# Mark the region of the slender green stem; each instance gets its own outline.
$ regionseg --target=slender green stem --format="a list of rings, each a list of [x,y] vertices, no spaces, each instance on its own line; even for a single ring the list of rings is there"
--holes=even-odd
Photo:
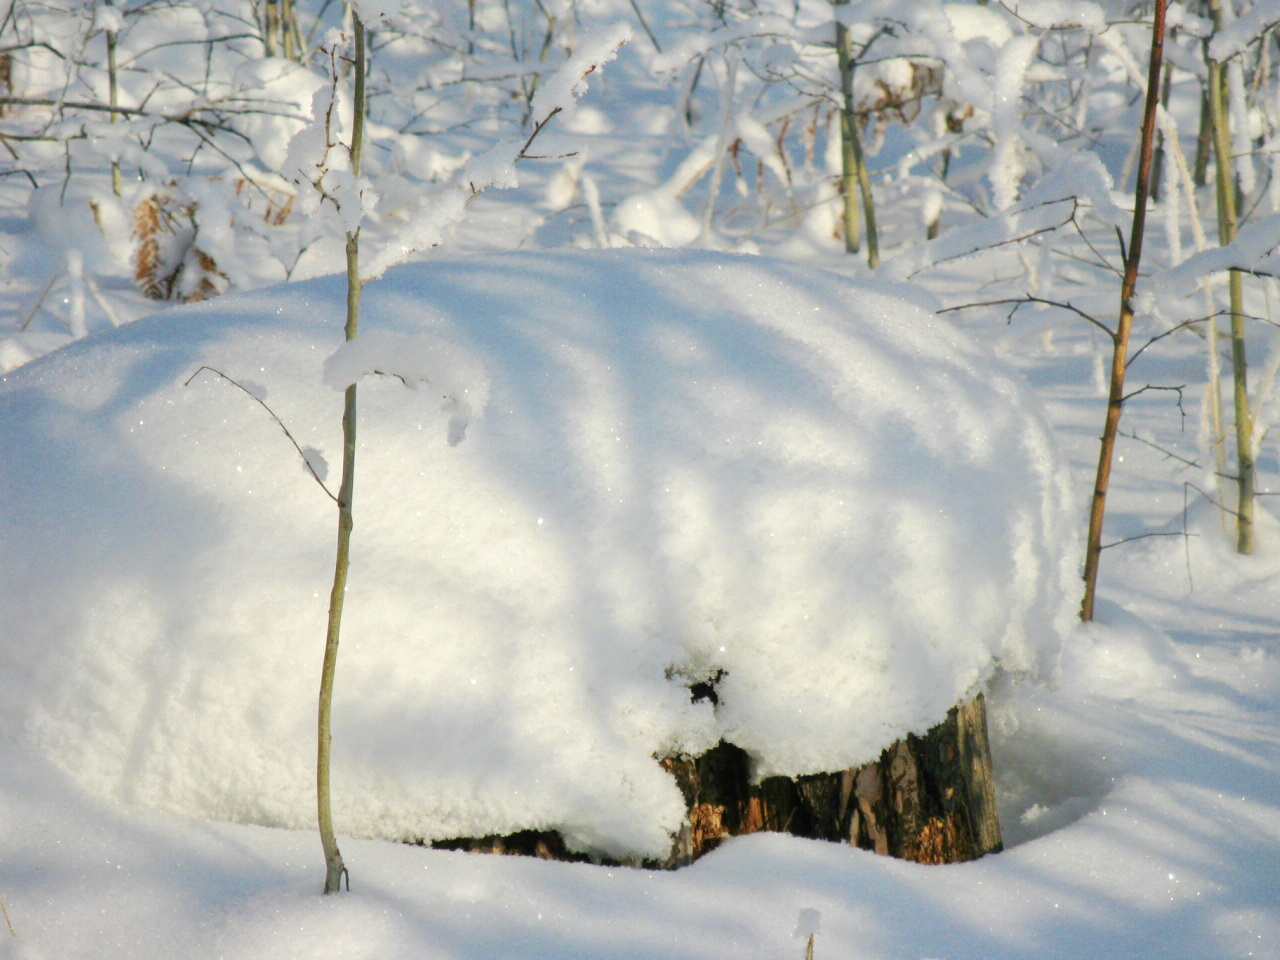
[[[331,593],[318,708],[317,797],[319,829],[326,865],[325,894],[337,892],[347,871],[339,849],[333,827],[330,795],[331,717],[334,680],[348,574],[353,517],[357,423],[357,388],[353,383],[345,390],[343,420],[343,459],[338,501],[339,514],[334,576]],[[355,51],[355,80],[352,139],[350,149],[353,174],[360,177],[363,149],[366,57],[365,33],[361,19],[353,12]],[[353,340],[358,332],[362,286],[359,273],[359,226],[346,236],[347,301],[344,334],[347,341]]]
[[[1164,135],[1163,130],[1158,130],[1154,156],[1151,189],[1152,201],[1159,201],[1163,184],[1165,152]],[[1167,111],[1171,96],[1172,64],[1166,62],[1163,76],[1161,96],[1161,104]],[[1176,27],[1171,32],[1171,37],[1176,37]]]
[[[860,234],[857,197],[860,196],[867,230],[868,264],[873,269],[879,266],[878,234],[873,197],[856,115],[853,84],[854,76],[854,63],[850,48],[850,40],[847,27],[837,19],[836,28],[836,46],[841,88],[841,140],[843,215],[846,252],[857,253],[860,247]],[[832,0],[836,7],[847,5],[848,0]]]
[[[266,55],[274,58],[278,52],[277,34],[279,26],[279,0],[266,0],[263,12],[263,39]]]
[[[1198,130],[1196,142],[1196,150],[1192,178],[1194,185],[1200,188],[1206,184],[1209,159],[1212,138],[1210,112],[1210,102],[1207,83],[1202,88]],[[1208,60],[1207,52],[1208,40],[1204,41],[1205,59]]]
[[[107,30],[106,35],[107,69],[108,73],[108,101],[111,108],[108,121],[114,124],[120,119],[115,108],[119,107],[118,92],[117,40],[116,30]],[[113,193],[117,197],[121,196],[122,188],[121,166],[118,159],[112,159],[111,164],[111,177]],[[104,0],[105,6],[114,7],[114,0]]]
[[[858,176],[858,149],[854,146],[857,139],[856,117],[853,110],[852,85],[852,69],[849,55],[847,29],[837,21],[836,30],[836,43],[842,94],[840,119],[842,171],[841,186],[844,240],[846,252],[850,254],[858,253],[861,245],[860,222],[858,212],[857,191],[859,187]],[[838,0],[837,5],[844,5]]]
[[[281,41],[285,58],[297,62],[301,61],[303,51],[300,32],[294,0],[280,0],[280,19]]]
[[[1242,273],[1233,269],[1228,273],[1233,379],[1233,397],[1235,414],[1237,499],[1236,510],[1237,552],[1250,555],[1254,548],[1254,505],[1256,472],[1253,453],[1253,418],[1250,408],[1247,378],[1247,357],[1243,308]],[[1209,65],[1209,101],[1216,173],[1216,195],[1218,211],[1219,243],[1224,246],[1234,241],[1238,229],[1237,184],[1231,155],[1230,116],[1225,64],[1210,60]],[[1209,0],[1209,11],[1217,31],[1223,27],[1221,0]]]

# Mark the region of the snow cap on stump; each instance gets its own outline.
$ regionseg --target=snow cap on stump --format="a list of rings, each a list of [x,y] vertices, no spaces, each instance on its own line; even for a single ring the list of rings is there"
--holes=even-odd
[[[371,836],[440,838],[558,827],[571,845],[612,854],[664,855],[685,813],[680,793],[653,757],[732,741],[755,757],[759,773],[796,775],[862,765],[903,734],[927,730],[998,668],[1035,674],[1051,669],[1074,601],[1064,471],[1029,390],[953,327],[911,304],[832,275],[766,259],[669,250],[499,255],[405,267],[366,288],[361,341],[330,364],[330,382],[363,378],[353,558],[336,686],[334,801],[339,831]],[[204,363],[243,383],[281,418],[318,472],[340,461],[340,395],[322,373],[342,342],[343,285],[330,277],[173,311],[73,345],[9,375],[0,387],[0,623],[0,732],[27,736],[98,794],[205,817],[307,828],[314,820],[314,718],[336,523],[334,505],[260,404],[208,371],[183,384]],[[691,700],[688,685],[715,679],[718,703]]]

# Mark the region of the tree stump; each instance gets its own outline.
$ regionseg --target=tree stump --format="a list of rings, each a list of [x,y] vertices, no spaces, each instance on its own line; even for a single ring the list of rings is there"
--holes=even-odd
[[[847,843],[882,854],[926,864],[962,862],[1002,849],[987,734],[984,698],[980,696],[949,711],[946,719],[922,736],[911,735],[888,746],[877,760],[860,768],[795,778],[775,777],[751,784],[748,756],[734,745],[722,742],[699,758],[665,758],[661,764],[676,778],[690,812],[665,867],[676,867],[692,862],[728,837],[766,830]]]
[[[1002,850],[989,748],[984,697],[979,696],[950,710],[945,719],[922,736],[910,735],[889,745],[876,761],[855,769],[791,778],[774,776],[753,784],[749,756],[740,748],[724,741],[698,757],[666,757],[658,761],[677,780],[689,812],[667,858],[638,865],[669,870],[692,863],[728,838],[763,831],[847,843],[881,854],[925,864],[962,862]],[[524,831],[504,837],[464,838],[434,842],[435,848],[529,855],[562,860],[586,860],[585,856],[570,853],[556,831]]]

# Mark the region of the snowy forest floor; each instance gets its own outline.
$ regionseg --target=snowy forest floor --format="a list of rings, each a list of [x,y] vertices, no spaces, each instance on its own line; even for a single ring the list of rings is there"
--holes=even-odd
[[[816,958],[1219,958],[1280,956],[1280,716],[1275,707],[1280,691],[1280,543],[1270,522],[1263,527],[1263,549],[1252,559],[1233,556],[1213,512],[1197,502],[1162,449],[1131,439],[1122,444],[1112,508],[1113,540],[1159,533],[1106,552],[1100,624],[1077,633],[1052,688],[998,683],[989,695],[1007,851],[971,864],[924,868],[829,844],[767,834],[734,840],[689,869],[666,874],[434,851],[373,841],[343,841],[354,882],[350,895],[319,897],[323,867],[315,834],[181,819],[89,797],[35,753],[7,744],[0,767],[0,878],[13,932],[0,938],[5,959],[225,957],[606,958],[800,958],[806,943],[793,936],[801,910],[819,911]],[[969,317],[963,324],[1018,367],[1044,401],[1072,464],[1080,503],[1090,487],[1102,401],[1091,381],[1095,358],[1087,328],[1065,326],[1047,334]],[[1180,442],[1162,397],[1132,403],[1125,429],[1167,448]],[[1199,361],[1190,345],[1186,356],[1164,353],[1157,371],[1165,380],[1194,372]]]
[[[1160,388],[1134,397],[1126,408],[1107,521],[1108,548],[1103,555],[1098,623],[1073,634],[1053,683],[1032,686],[998,678],[988,695],[1006,851],[963,866],[921,867],[830,844],[764,833],[733,840],[686,870],[659,873],[446,852],[380,841],[343,839],[351,892],[322,898],[323,862],[315,833],[190,819],[99,799],[7,731],[0,741],[0,960],[321,960],[625,960],[802,960],[810,909],[820,914],[814,960],[1278,960],[1280,951],[1280,524],[1264,514],[1255,557],[1235,556],[1213,508],[1194,490],[1208,472],[1199,458],[1199,385],[1204,379],[1203,340],[1190,335],[1163,341],[1130,370],[1132,387],[1186,385],[1181,395]],[[947,316],[1021,373],[1044,404],[1069,464],[1081,521],[1091,488],[1105,403],[1097,336],[1085,322],[1054,322],[994,306]],[[583,242],[592,226],[582,205],[550,211],[543,199],[550,174],[531,168],[525,189],[476,203],[449,253],[551,248]],[[39,290],[52,258],[29,221],[17,177],[5,183],[0,233],[12,260],[0,311],[14,327]],[[594,137],[588,170],[599,170],[606,205],[665,181],[675,163],[664,147],[619,125],[617,134]],[[942,307],[1022,293],[1025,266],[1013,253],[995,252],[919,279],[919,289]],[[758,251],[868,280],[864,265],[799,232],[758,238]],[[125,270],[98,282],[126,320],[145,312]],[[23,339],[25,353],[0,356],[5,368],[68,340],[53,323]],[[889,250],[922,232],[915,216],[888,216]],[[1259,458],[1263,489],[1274,489],[1280,471],[1273,442]],[[1109,317],[1119,290],[1094,286],[1089,307]],[[974,274],[1010,279],[974,289]]]

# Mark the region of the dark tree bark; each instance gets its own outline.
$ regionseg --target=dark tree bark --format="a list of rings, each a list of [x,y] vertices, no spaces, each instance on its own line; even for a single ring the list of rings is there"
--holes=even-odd
[[[966,861],[1002,849],[995,799],[983,697],[950,710],[946,719],[922,736],[910,735],[886,748],[877,760],[860,768],[794,778],[775,777],[751,784],[748,755],[737,747],[723,742],[699,758],[666,758],[661,764],[677,778],[690,812],[665,867],[685,866],[727,838],[764,830],[852,844],[884,855],[930,864]]]
[[[740,748],[725,741],[698,757],[666,757],[658,761],[675,779],[686,801],[687,816],[666,859],[633,865],[670,870],[691,863],[730,837],[765,831],[850,844],[885,855],[926,864],[961,862],[1003,849],[996,809],[984,700],[982,695],[949,711],[945,719],[922,736],[910,735],[886,748],[877,760],[860,768],[793,778],[775,777],[752,783],[750,757]],[[437,848],[528,855],[564,860],[586,860],[584,856],[570,854],[556,831],[524,831],[503,837],[462,838],[434,843]]]
[[[436,849],[537,857],[543,859],[573,862],[591,862],[592,858],[585,854],[573,853],[568,850],[560,833],[554,830],[526,830],[507,835],[494,835],[477,838],[462,838],[432,842],[431,846]]]

